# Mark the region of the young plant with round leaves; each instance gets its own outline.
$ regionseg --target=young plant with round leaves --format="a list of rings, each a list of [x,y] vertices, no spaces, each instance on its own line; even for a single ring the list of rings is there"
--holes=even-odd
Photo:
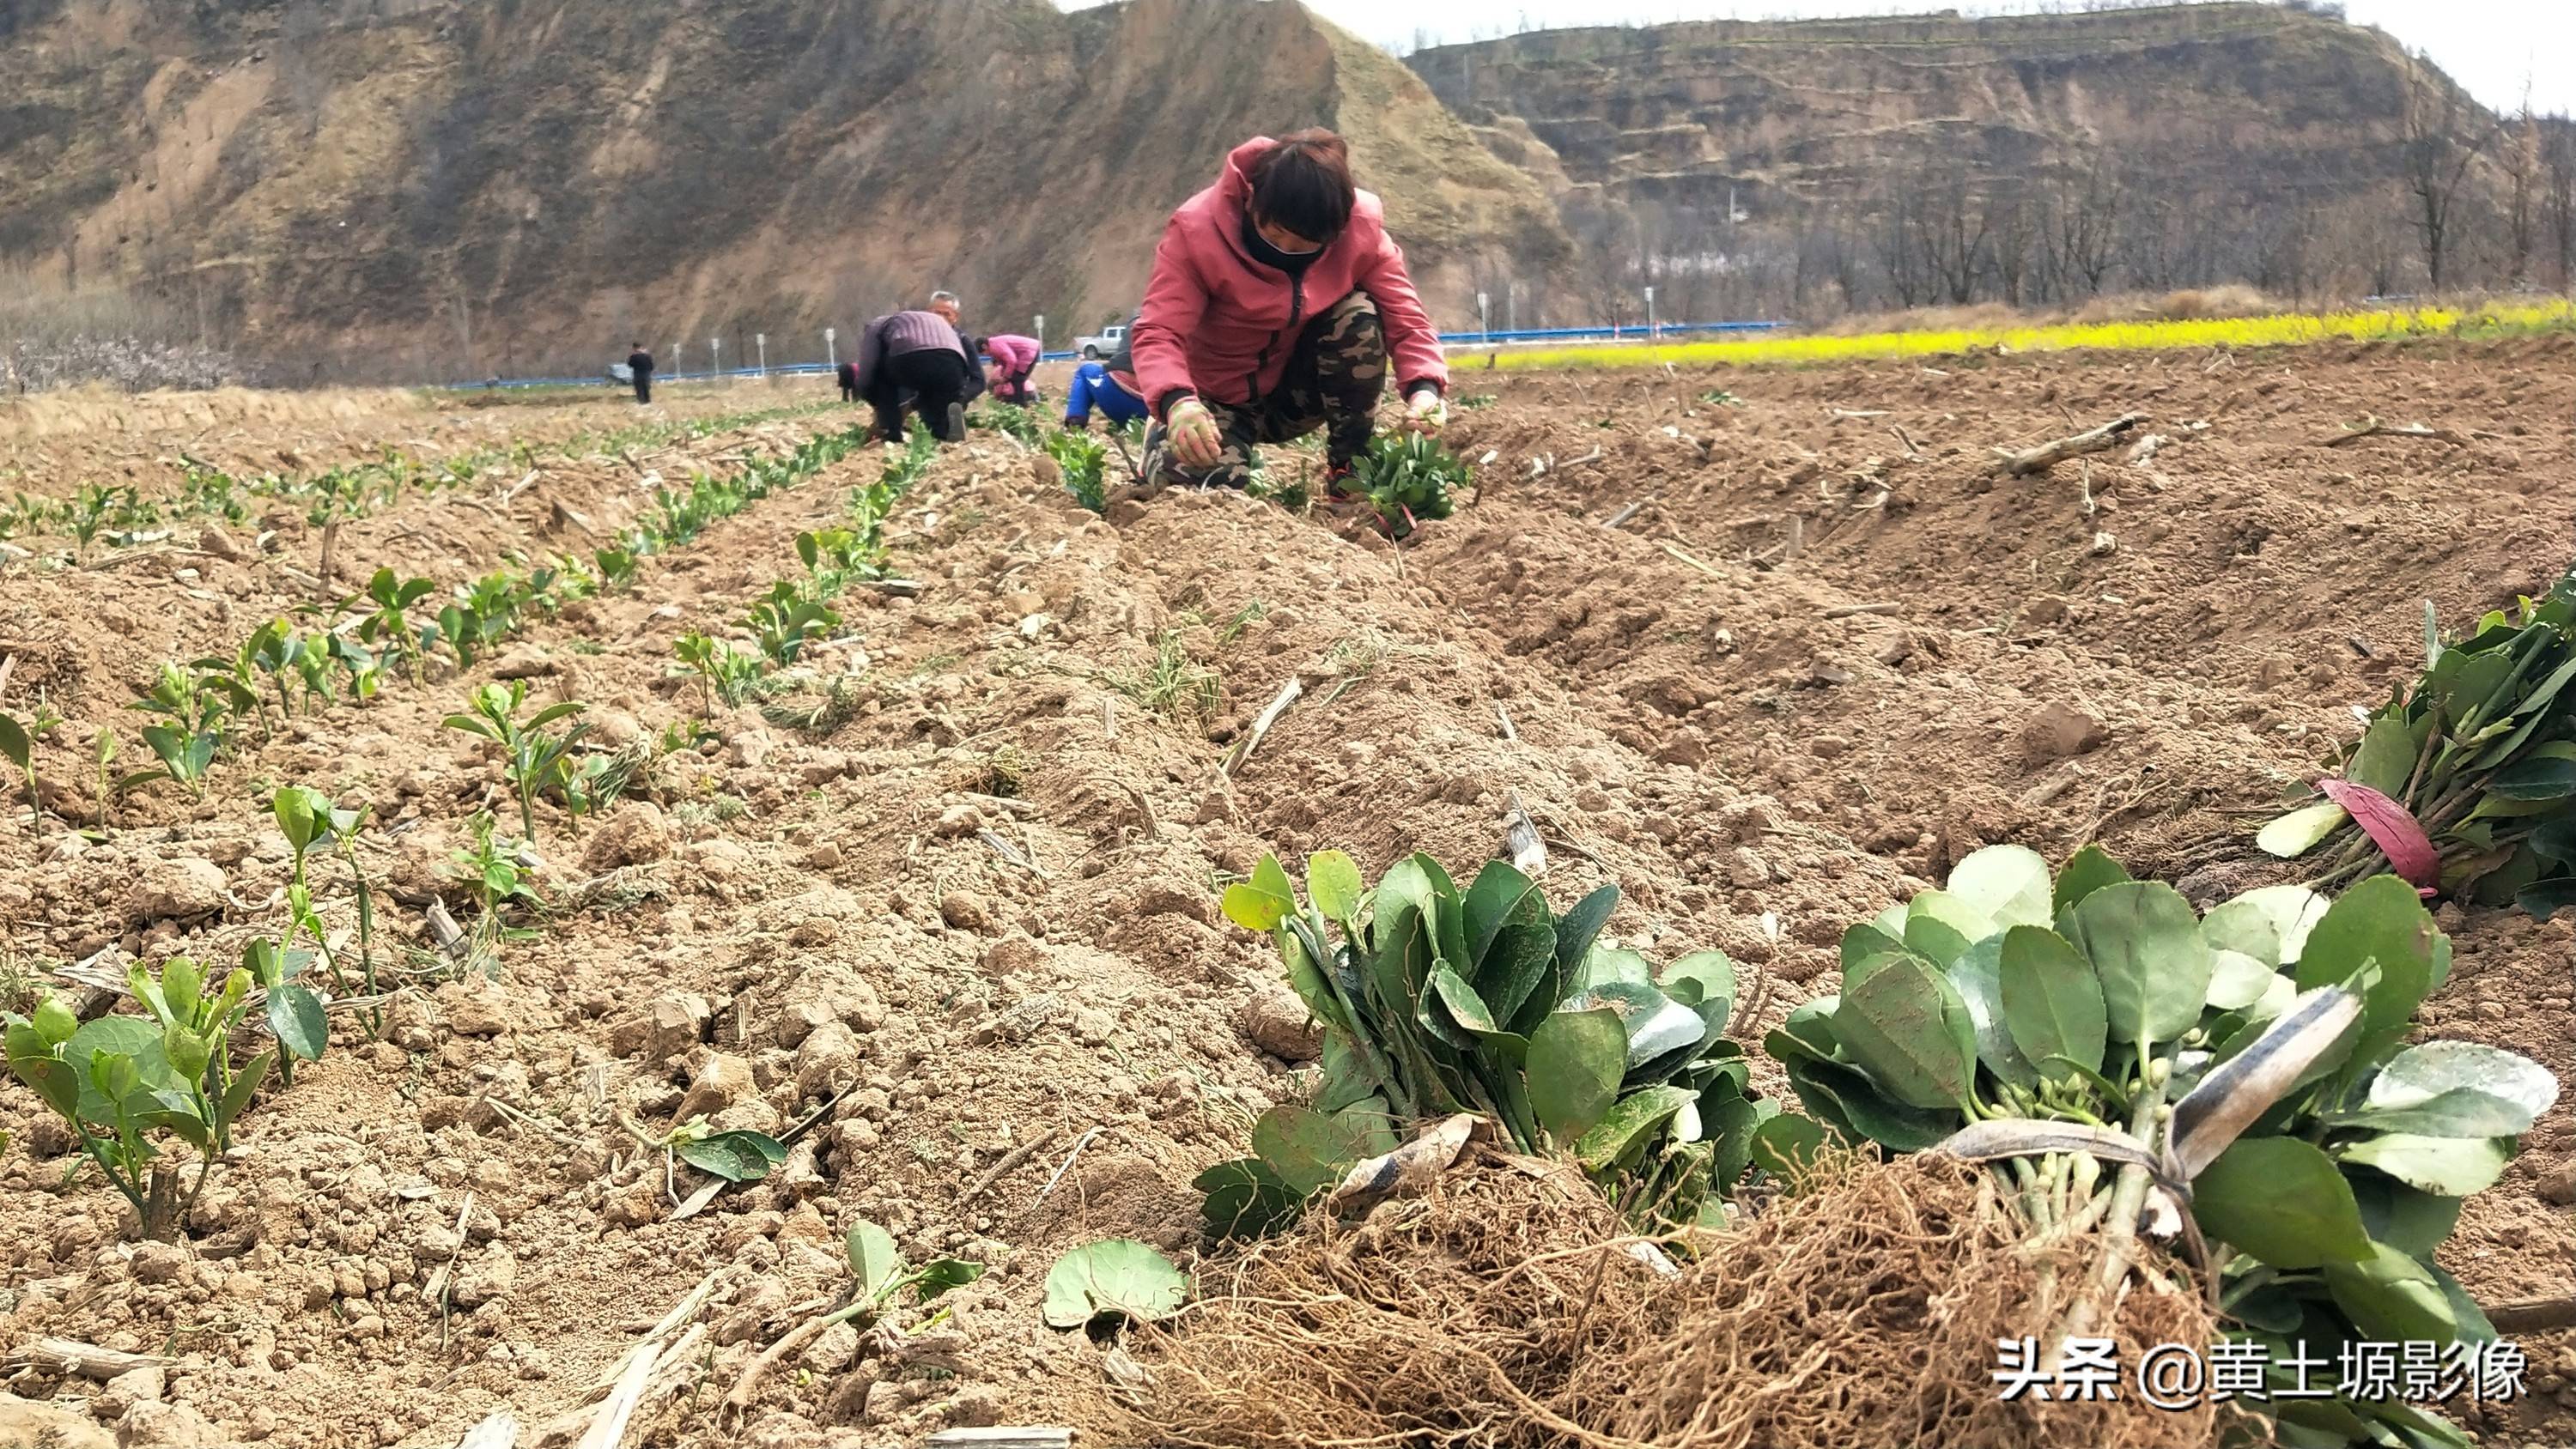
[[[525,854],[526,844],[505,845],[497,834],[496,822],[489,811],[480,811],[468,821],[471,847],[452,853],[449,874],[473,892],[481,914],[481,928],[495,939],[516,939],[526,934],[508,925],[509,914],[523,908],[544,910],[547,902],[526,882],[533,857]]]
[[[240,700],[231,680],[222,673],[188,669],[164,661],[153,684],[129,707],[160,718],[139,731],[148,747],[161,762],[161,768],[127,775],[117,784],[120,792],[164,778],[182,785],[197,799],[203,800],[207,774],[230,734],[230,725]],[[249,702],[256,708],[256,695]]]
[[[1427,854],[1398,860],[1371,891],[1349,855],[1328,849],[1310,857],[1305,902],[1275,856],[1224,892],[1223,910],[1235,924],[1273,936],[1292,988],[1324,1030],[1322,1074],[1312,1101],[1276,1105],[1255,1123],[1252,1156],[1212,1167],[1199,1178],[1209,1227],[1221,1234],[1273,1231],[1358,1164],[1394,1150],[1401,1130],[1464,1110],[1490,1117],[1515,1150],[1566,1152],[1642,1221],[1692,1222],[1714,1209],[1749,1163],[1754,1131],[1777,1107],[1751,1093],[1748,1062],[1723,1033],[1735,999],[1734,966],[1719,952],[1689,956],[1659,971],[1642,956],[1599,941],[1619,894],[1605,885],[1559,915],[1533,880],[1504,862],[1488,862],[1464,890]]]
[[[2134,1276],[2140,1219],[2197,1230],[2183,1241],[2217,1285],[2233,1330],[2289,1351],[2291,1338],[2492,1337],[2481,1313],[2432,1258],[2465,1197],[2496,1180],[2520,1135],[2556,1098],[2556,1079],[2519,1056],[2468,1043],[2405,1041],[2417,1007],[2448,973],[2451,952],[2411,885],[2392,876],[2369,877],[2334,901],[2299,886],[2258,889],[2201,914],[2165,885],[2137,880],[2089,846],[2054,877],[2035,852],[1999,845],[1963,859],[1944,886],[1845,931],[1841,993],[1799,1007],[1764,1040],[1813,1119],[1776,1118],[1759,1131],[1758,1160],[1787,1174],[1829,1134],[1898,1151],[1938,1150],[1988,1164],[2035,1240],[2085,1246],[2080,1273],[2043,1268],[2035,1313],[2049,1344],[2099,1332]],[[2447,1427],[2400,1404],[2342,1401],[2283,1429],[2310,1435],[2321,1415],[2383,1442],[2459,1442]]]
[[[142,1004],[145,1014],[108,1016],[83,1025],[60,999],[48,997],[27,1017],[10,1016],[0,1031],[10,1070],[68,1125],[84,1155],[134,1208],[142,1237],[175,1237],[214,1163],[230,1149],[233,1127],[271,1068],[275,1053],[262,1051],[236,1066],[229,1040],[253,983],[247,971],[230,971],[216,992],[192,959],[174,956],[155,975],[138,963],[129,969],[126,989]],[[176,1175],[160,1166],[164,1138],[177,1138],[196,1153],[199,1167],[184,1196],[176,1191]]]
[[[1045,437],[1041,448],[1056,464],[1062,486],[1086,510],[1095,514],[1104,513],[1107,505],[1108,446],[1087,432],[1058,431]]]
[[[782,580],[773,585],[769,593],[752,603],[746,623],[762,653],[775,665],[783,669],[796,664],[809,637],[838,628],[840,615],[825,604],[802,596],[795,584]]]

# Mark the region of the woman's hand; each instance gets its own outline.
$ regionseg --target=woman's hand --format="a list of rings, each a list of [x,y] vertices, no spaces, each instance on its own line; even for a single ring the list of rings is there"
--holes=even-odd
[[[1222,457],[1222,438],[1209,411],[1196,397],[1182,399],[1168,411],[1166,425],[1172,457],[1184,466],[1195,469],[1213,468]]]
[[[1415,392],[1409,400],[1407,413],[1403,425],[1407,430],[1428,438],[1436,438],[1446,425],[1446,402],[1436,390],[1425,388]]]

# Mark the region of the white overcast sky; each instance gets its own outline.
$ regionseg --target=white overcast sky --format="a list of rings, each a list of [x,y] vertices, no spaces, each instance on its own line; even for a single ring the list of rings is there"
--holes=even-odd
[[[2345,0],[2350,21],[2378,26],[2412,49],[2422,50],[2492,108],[2518,108],[2528,80],[2532,105],[2541,111],[2576,112],[2576,0]],[[2040,7],[2010,0],[1699,0],[1378,0],[1308,0],[1311,8],[1352,32],[1391,47],[1409,48],[1418,32],[1438,41],[1471,39],[1520,29],[1716,18],[1827,17],[1957,9],[1966,14],[2006,14]],[[1105,0],[1057,0],[1066,9],[1085,8]]]

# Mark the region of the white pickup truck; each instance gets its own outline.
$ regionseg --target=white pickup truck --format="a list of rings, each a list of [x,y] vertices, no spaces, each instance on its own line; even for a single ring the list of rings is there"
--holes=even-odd
[[[1106,327],[1099,335],[1078,337],[1075,343],[1076,350],[1084,360],[1102,360],[1115,355],[1124,344],[1127,331],[1125,324]]]

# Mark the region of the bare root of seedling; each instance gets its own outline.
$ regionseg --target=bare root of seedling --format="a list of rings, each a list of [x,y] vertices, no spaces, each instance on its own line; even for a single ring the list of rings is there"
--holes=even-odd
[[[2046,1332],[2033,1321],[2044,1266],[2080,1276],[2082,1244],[2045,1266],[2026,1243],[2026,1228],[1968,1165],[1921,1156],[1892,1163],[1828,1156],[1807,1183],[1735,1228],[1697,1240],[1698,1261],[1677,1277],[1656,1274],[1612,1210],[1509,1166],[1454,1173],[1433,1198],[1392,1204],[1356,1228],[1321,1225],[1254,1249],[1162,1338],[1152,1386],[1125,1428],[1172,1444],[1268,1446],[1427,1442],[1635,1449],[1738,1449],[1867,1444],[2138,1448],[2212,1443],[2219,1425],[2212,1407],[2169,1413],[2137,1401],[2131,1381],[2115,1403],[2000,1401],[1993,1377],[1999,1340]],[[2125,1365],[2158,1342],[2209,1343],[2207,1308],[2186,1288],[2134,1287],[2099,1331],[2117,1338]]]
[[[1129,1423],[1103,1430],[1108,1441],[1237,1446],[1434,1442],[1527,1446],[1601,1443],[1553,1411],[1577,1365],[1593,1355],[1623,1351],[1657,1278],[1651,1268],[1616,1245],[1629,1240],[1614,1209],[1579,1181],[1566,1188],[1507,1167],[1452,1174],[1430,1198],[1390,1202],[1357,1226],[1339,1227],[1320,1214],[1298,1235],[1253,1247],[1225,1283],[1202,1279],[1206,1300],[1185,1310],[1153,1371],[1149,1397]]]

